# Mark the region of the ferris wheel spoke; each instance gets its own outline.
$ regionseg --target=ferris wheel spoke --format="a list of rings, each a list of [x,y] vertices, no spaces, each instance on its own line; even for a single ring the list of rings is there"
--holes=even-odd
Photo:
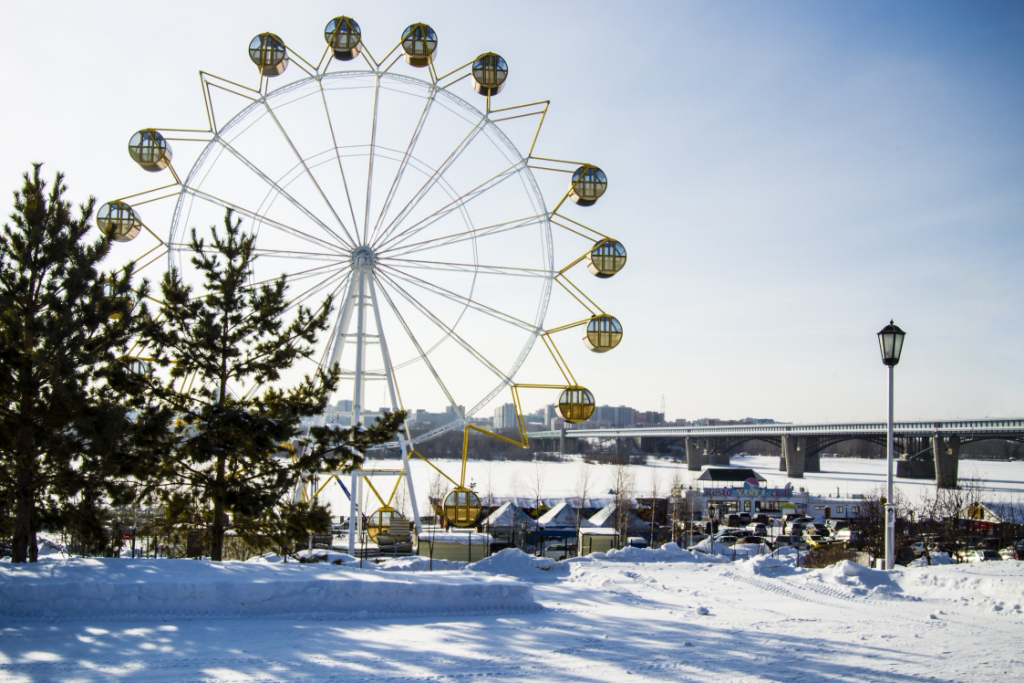
[[[379,73],[375,75],[373,107],[368,165],[364,218],[363,226],[362,230],[363,244],[368,243],[368,228],[370,217],[372,190],[372,184],[375,157],[375,153],[377,133],[377,122],[381,85],[381,77]]]
[[[185,186],[183,191],[240,214],[252,220],[268,224],[286,233],[312,244],[332,250],[337,250],[337,245],[319,238],[294,227],[269,218],[264,215],[195,188]]]
[[[331,137],[332,147],[334,150],[343,187],[352,220],[353,230],[358,230],[358,221],[355,215],[354,207],[339,149],[338,143],[329,107],[327,103],[326,94],[323,85],[323,80],[319,79],[318,84],[322,102],[324,106],[324,111]]]
[[[302,203],[295,198],[257,166],[222,138],[218,137],[214,139],[259,178],[275,190],[299,211],[325,232],[339,240],[335,246],[349,246],[328,226]]]
[[[337,263],[342,262],[347,258],[336,253],[310,252],[302,252],[290,250],[264,249],[256,248],[252,251],[255,255],[265,259],[297,259],[311,261],[326,261],[330,263]]]
[[[431,90],[399,165],[386,199],[375,223],[369,242],[373,242],[377,235],[394,199],[396,192],[408,166],[412,154],[417,144],[431,108],[435,101],[437,90]]]
[[[384,232],[385,236],[394,231],[395,226],[399,226],[414,210],[440,180],[444,174],[461,156],[484,128],[488,120],[484,114],[440,166],[435,170],[418,191],[413,196],[394,219],[390,222]]]
[[[494,318],[504,323],[510,324],[525,330],[534,331],[537,327],[512,315],[481,303],[473,299],[460,295],[421,278],[416,277],[393,267],[387,268],[390,277],[394,279],[400,279],[425,290]]]
[[[344,238],[333,230],[324,225],[331,235],[340,241],[354,247],[356,241],[349,232],[347,227],[315,177],[284,127],[281,123],[273,109],[264,97],[263,103],[281,134],[301,165],[306,174],[345,234]]]
[[[319,283],[314,285],[298,296],[293,298],[282,310],[282,313],[287,313],[299,307],[307,300],[311,298],[330,284],[331,281],[340,277],[344,280],[343,274],[333,272]],[[253,290],[269,284],[278,280],[281,276],[278,277],[246,284],[242,289],[249,290]],[[321,301],[320,305],[312,310],[314,317],[327,305],[328,300],[325,296]],[[244,317],[242,323],[254,318],[259,313],[254,311]]]
[[[458,404],[425,351],[396,304],[381,279],[377,279],[376,283],[393,313],[403,329],[407,337],[416,348],[418,357],[423,361],[439,387],[448,399],[451,406],[457,410]]]
[[[288,312],[297,308],[301,305],[303,300],[309,297],[301,297],[292,301],[283,310],[283,312]],[[325,296],[318,307],[310,310],[313,319],[327,306],[329,299]],[[289,344],[299,339],[303,332],[299,331],[282,343]],[[348,278],[342,278],[340,284],[335,289],[330,300],[333,300],[333,296],[344,284]],[[254,358],[258,358],[273,352],[271,347],[261,353],[255,355]],[[251,313],[246,319],[250,319],[258,313]],[[320,367],[324,366],[321,357]],[[321,285],[316,288],[320,289],[325,285]]]
[[[467,192],[453,199],[447,204],[399,232],[393,230],[389,233],[385,233],[387,239],[379,244],[378,249],[382,249],[392,243],[399,245],[408,239],[428,228],[454,211],[459,210],[466,204],[475,199],[509,179],[515,177],[525,166],[525,162],[518,162]]]
[[[386,263],[400,269],[420,269],[438,271],[474,273],[481,270],[492,274],[516,277],[526,277],[547,278],[552,276],[552,271],[543,269],[526,268],[468,263],[391,258]]]
[[[377,252],[381,257],[396,258],[467,241],[474,241],[492,235],[528,227],[542,224],[548,217],[544,214],[454,233],[418,242],[401,245],[396,245],[389,249],[380,250]]]
[[[334,283],[338,283],[330,292],[333,299],[342,286],[350,278],[351,271],[331,273],[329,276],[325,277],[293,298],[286,307],[284,311],[290,311],[301,305],[305,302],[319,295],[327,289],[332,287]],[[326,302],[326,296],[317,308],[317,311],[323,308]]]
[[[488,359],[470,343],[465,340],[441,320],[426,306],[404,288],[393,278],[385,274],[381,275],[388,280],[403,297],[410,304],[442,330],[461,347],[503,381],[511,380],[503,373]]]
[[[275,282],[282,276],[286,276],[289,282],[303,281],[322,276],[324,275],[331,276],[348,270],[347,264],[343,261],[338,261],[291,273],[282,273],[274,277],[252,282],[249,286],[259,286]]]
[[[332,352],[334,347],[337,333],[339,327],[342,323],[342,314],[336,316],[328,337],[329,342],[323,345],[321,356],[318,362],[318,366],[322,368],[326,366],[329,356]],[[339,279],[338,284],[331,293],[332,298],[336,299],[339,293],[347,290],[353,274],[350,269]],[[347,301],[341,305],[343,306],[347,305]]]

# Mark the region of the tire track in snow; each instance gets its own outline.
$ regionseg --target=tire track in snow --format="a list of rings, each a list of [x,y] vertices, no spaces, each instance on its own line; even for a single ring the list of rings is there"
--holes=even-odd
[[[875,599],[887,601],[905,601],[925,606],[922,600],[914,596],[896,596],[871,592],[861,595],[846,591],[838,586],[832,587],[825,584],[813,584],[806,581],[799,589],[795,589],[775,579],[745,574],[727,569],[722,572],[727,577],[741,581],[766,591],[809,603],[830,608],[849,607],[850,603],[865,604]],[[899,610],[894,610],[886,615],[893,616],[908,622],[921,623],[928,623],[938,626],[948,624],[960,626],[973,631],[980,628],[979,624],[958,620],[945,615],[939,620],[931,621],[926,617],[915,614],[908,614]],[[886,621],[861,615],[861,620],[882,624]],[[807,595],[807,591],[815,593],[818,599]]]

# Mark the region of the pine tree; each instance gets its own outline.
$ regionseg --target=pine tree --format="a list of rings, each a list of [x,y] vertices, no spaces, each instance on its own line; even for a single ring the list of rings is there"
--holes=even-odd
[[[130,413],[142,407],[136,377],[127,370],[123,359],[146,311],[144,305],[132,306],[146,291],[131,291],[131,268],[105,275],[96,269],[111,247],[107,237],[85,242],[95,201],[91,198],[74,217],[65,196],[63,176],[58,173],[48,194],[37,163],[15,196],[14,210],[0,237],[0,489],[0,499],[12,505],[13,562],[36,560],[36,535],[40,530],[88,526],[88,534],[102,535],[102,514],[90,514],[106,503],[121,501],[130,495],[130,482],[144,470],[145,458],[131,444],[137,426]]]
[[[256,242],[227,211],[223,233],[213,229],[211,245],[191,231],[192,262],[202,281],[203,291],[195,294],[176,269],[169,272],[160,283],[164,309],[145,334],[153,360],[170,376],[161,388],[163,399],[176,416],[173,451],[162,466],[160,492],[170,516],[186,513],[197,499],[207,513],[211,559],[222,560],[228,512],[236,522],[281,522],[278,504],[303,471],[327,469],[348,471],[361,464],[366,447],[392,439],[405,414],[390,415],[370,429],[311,427],[295,449],[301,418],[321,414],[339,379],[339,369],[319,370],[289,389],[278,388],[279,379],[297,362],[311,357],[316,336],[326,330],[332,306],[330,298],[316,313],[297,305],[289,323],[284,320],[288,307],[286,277],[255,286],[250,282]],[[233,391],[242,386],[262,389],[239,397]]]

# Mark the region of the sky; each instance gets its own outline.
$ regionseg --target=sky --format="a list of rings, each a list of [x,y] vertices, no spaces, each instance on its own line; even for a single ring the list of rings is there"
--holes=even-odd
[[[294,11],[272,2],[18,3],[2,0],[3,32],[11,59],[0,80],[6,99],[0,136],[0,186],[15,190],[33,161],[43,161],[46,176],[62,170],[74,201],[105,200],[158,186],[167,179],[141,171],[124,152],[129,136],[141,127],[203,128],[205,112],[197,73],[202,70],[251,85],[256,77],[244,49],[255,34],[272,30],[305,55],[320,58],[323,25],[341,11],[359,21],[366,44],[377,57],[391,48],[406,25],[423,20],[439,33],[438,71],[448,71],[490,49],[506,57],[511,75],[496,107],[551,99],[536,155],[596,163],[609,174],[609,191],[593,208],[567,207],[565,214],[621,241],[630,253],[627,268],[609,280],[580,279],[581,286],[624,324],[624,341],[610,353],[567,352],[574,376],[604,404],[659,411],[663,399],[668,419],[767,417],[789,422],[884,421],[887,383],[875,334],[892,318],[907,334],[902,360],[895,370],[896,420],[1024,416],[1024,271],[1020,267],[1024,230],[1024,10],[1015,2],[657,2],[519,3],[515,4],[307,2]],[[441,408],[409,386],[406,407]],[[188,145],[175,148],[178,171],[188,171]],[[483,100],[464,87],[458,95],[480,108]],[[554,400],[530,395],[527,408]]]

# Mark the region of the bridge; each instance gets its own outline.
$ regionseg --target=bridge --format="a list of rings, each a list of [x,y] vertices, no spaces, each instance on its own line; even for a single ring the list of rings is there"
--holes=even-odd
[[[805,472],[820,472],[820,454],[831,446],[844,441],[861,440],[886,446],[887,423],[772,424],[709,426],[679,426],[573,429],[529,433],[530,441],[564,454],[577,451],[579,439],[593,438],[631,440],[641,452],[652,452],[659,446],[683,443],[689,470],[698,471],[705,465],[728,466],[730,452],[741,444],[757,441],[768,443],[781,449],[780,470],[785,470],[789,478],[802,478]],[[995,439],[1024,442],[1024,418],[894,422],[894,454],[898,457],[896,477],[926,479],[934,478],[938,488],[953,488],[957,486],[960,447],[965,444]]]

